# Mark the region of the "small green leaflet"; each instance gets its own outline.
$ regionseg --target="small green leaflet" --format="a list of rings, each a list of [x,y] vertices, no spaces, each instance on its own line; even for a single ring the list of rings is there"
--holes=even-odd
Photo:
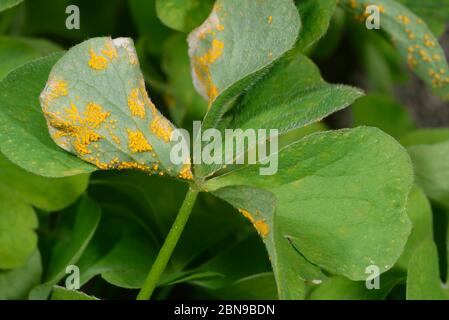
[[[183,32],[188,32],[202,23],[206,17],[207,17],[211,10],[215,1],[213,0],[156,0],[156,10],[158,18],[167,26],[175,30]]]
[[[393,0],[341,0],[340,5],[354,14],[356,19],[364,23],[366,16],[365,10],[368,5],[377,5],[380,13],[380,27],[388,33],[392,37],[392,41],[397,47],[400,53],[407,62],[410,68],[414,70],[433,90],[436,94],[445,100],[449,100],[449,69],[444,52],[437,40],[424,21],[401,4]]]
[[[132,40],[128,38],[113,39],[104,37],[90,39],[72,48],[56,63],[51,72],[46,86],[40,96],[40,101],[52,138],[59,146],[101,169],[133,169],[161,175],[167,174],[184,179],[192,179],[188,158],[180,165],[174,165],[170,159],[170,151],[173,143],[169,140],[175,128],[156,108],[147,95],[145,84]]]

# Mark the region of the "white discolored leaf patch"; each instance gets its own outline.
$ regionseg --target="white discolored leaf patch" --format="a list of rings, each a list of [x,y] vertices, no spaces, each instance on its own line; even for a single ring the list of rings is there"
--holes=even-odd
[[[172,145],[170,137],[175,128],[156,108],[148,96],[133,42],[130,38],[113,39],[104,37],[91,39],[72,48],[56,63],[51,72],[45,88],[40,96],[40,102],[45,115],[52,139],[62,148],[101,169],[134,169],[161,175],[167,174],[184,179],[192,179],[188,158],[183,164],[174,165],[169,158]]]

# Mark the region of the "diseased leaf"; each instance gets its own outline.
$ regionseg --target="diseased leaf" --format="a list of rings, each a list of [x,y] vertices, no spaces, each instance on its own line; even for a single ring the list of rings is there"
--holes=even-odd
[[[52,291],[51,300],[99,300],[98,298],[91,296],[79,291],[66,289],[66,288],[58,286],[54,286]]]
[[[202,23],[208,16],[214,4],[214,0],[156,0],[156,9],[159,19],[167,26],[175,30],[183,32],[188,32]]]
[[[279,168],[277,174],[260,179],[258,170],[260,165],[247,166],[209,180],[206,185],[208,189],[214,192],[227,186],[240,185],[252,186],[271,191],[276,199],[276,223],[273,230],[280,228],[282,234],[307,260],[328,271],[345,276],[353,280],[366,280],[365,268],[375,263],[383,273],[392,267],[402,252],[410,231],[410,223],[405,210],[407,197],[412,185],[413,178],[410,160],[404,149],[393,139],[375,128],[361,127],[355,129],[313,134],[280,150],[278,154]],[[251,209],[254,217],[257,207]],[[263,216],[266,222],[270,217]]]
[[[274,195],[267,191],[244,186],[234,186],[219,189],[213,192],[217,196],[227,201],[238,209],[252,224],[264,241],[267,248],[275,278],[276,278],[278,295],[280,299],[304,299],[306,291],[305,281],[314,281],[326,278],[317,267],[311,264],[300,255],[285,234],[284,230],[286,226],[278,223],[278,218],[275,214],[276,202]]]
[[[217,0],[211,13],[206,21],[189,35],[189,53],[191,61],[193,78],[196,89],[212,105],[208,114],[205,119],[206,127],[213,127],[218,119],[226,110],[224,104],[237,95],[244,89],[268,66],[276,60],[294,45],[300,28],[300,20],[298,12],[292,0],[279,0],[275,2],[266,0],[255,1],[251,0],[231,1]],[[215,100],[221,94],[221,99]]]
[[[57,284],[66,274],[66,267],[70,265],[76,264],[78,260],[86,248],[92,237],[99,223],[101,215],[101,211],[98,205],[90,198],[84,197],[79,202],[76,209],[76,216],[71,235],[58,243],[53,249],[51,255],[51,262],[44,278],[44,283],[34,288],[30,294],[30,299],[35,300],[46,299],[51,292],[53,286]]]
[[[48,178],[35,175],[24,170],[10,162],[0,153],[0,192],[4,195],[9,195],[14,198],[20,199],[20,201],[46,211],[56,211],[64,208],[75,202],[80,195],[86,190],[89,178],[89,175],[85,174],[71,177],[57,178]]]
[[[41,260],[39,252],[36,250],[28,259],[24,265],[16,269],[0,271],[0,300],[9,300],[26,299],[30,290],[40,283],[42,272]]]
[[[67,153],[63,152],[51,139],[39,103],[38,97],[48,77],[52,65],[60,58],[61,54],[55,54],[50,56],[30,62],[13,71],[0,82],[0,150],[9,160],[28,171],[38,175],[49,177],[59,177],[75,175],[93,171],[95,167],[88,164]]]
[[[22,0],[0,0],[0,12],[6,10],[15,6],[24,1]]]
[[[370,126],[374,126],[395,137],[399,137],[414,129],[414,124],[406,108],[389,96],[378,94],[371,94],[356,101],[352,107],[353,125],[355,127],[363,125]]]
[[[449,0],[433,0],[429,1],[415,0],[398,0],[410,9],[424,20],[435,35],[440,36],[444,31],[446,23],[449,21]]]
[[[348,0],[343,0],[339,2],[343,7],[353,13],[358,20],[365,22],[365,8],[373,4],[377,5],[381,13],[380,18],[380,26],[384,30],[391,36],[394,43],[402,56],[407,62],[410,68],[414,70],[433,90],[435,93],[445,100],[449,100],[449,67],[443,50],[435,37],[429,29],[424,21],[398,2],[393,0],[377,0],[375,3],[371,0],[360,0],[356,1]]]
[[[328,30],[331,19],[336,7],[336,0],[296,0],[303,27],[302,28],[298,38],[297,46],[304,51],[317,42]]]
[[[438,300],[449,299],[449,293],[447,296],[443,289],[439,274],[438,256],[436,247],[431,238],[422,243],[416,250],[410,260],[408,271],[407,284],[407,300]]]
[[[28,260],[31,254],[36,250],[37,238],[35,230],[38,226],[37,218],[33,209],[16,198],[0,193],[0,269],[13,269],[23,266]]]
[[[138,60],[132,40],[128,38],[95,38],[86,41],[72,48],[56,63],[51,72],[46,86],[40,97],[41,104],[53,139],[59,146],[101,169],[135,169],[145,172],[162,175],[166,174],[185,179],[191,179],[192,175],[187,158],[184,163],[174,165],[170,158],[171,147],[175,144],[170,139],[174,127],[156,108],[147,95],[144,79],[140,70]]]

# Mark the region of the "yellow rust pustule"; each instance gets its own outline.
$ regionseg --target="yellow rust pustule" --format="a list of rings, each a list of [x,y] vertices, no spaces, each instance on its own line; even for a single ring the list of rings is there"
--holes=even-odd
[[[181,179],[188,180],[193,180],[193,175],[191,171],[191,165],[189,164],[185,164],[180,171],[179,175],[177,176]]]
[[[135,88],[131,90],[131,92],[128,97],[128,106],[130,110],[132,115],[144,119],[146,114],[144,101],[141,99],[140,94],[139,88]]]
[[[158,114],[156,114],[153,118],[149,126],[152,133],[156,135],[159,138],[165,141],[165,142],[169,142],[173,131],[173,129],[169,122],[162,116]]]
[[[200,82],[205,86],[206,93],[209,99],[209,101],[213,101],[218,95],[218,89],[214,83],[211,74],[210,70],[210,66],[218,60],[222,56],[224,47],[224,43],[217,39],[213,39],[211,43],[211,48],[204,54],[194,59],[194,68],[195,74]]]
[[[100,134],[94,131],[109,117],[110,113],[106,111],[98,104],[92,102],[88,103],[84,112],[80,113],[77,107],[74,103],[70,103],[70,107],[66,107],[64,110],[64,114],[48,112],[44,112],[50,126],[55,130],[52,137],[57,140],[63,137],[71,137],[73,147],[78,155],[84,156],[92,152],[87,148],[92,142],[96,142],[103,138]]]
[[[141,132],[137,130],[137,131],[128,130],[128,145],[130,149],[133,153],[144,152],[148,152],[153,150],[152,146],[150,144],[146,139],[142,132]]]
[[[90,58],[88,62],[89,67],[90,67],[95,70],[104,70],[106,69],[108,65],[108,61],[105,57],[101,55],[97,55],[94,50],[91,49],[89,52]]]
[[[268,235],[270,231],[269,226],[263,218],[259,218],[260,214],[260,213],[257,209],[256,212],[256,217],[255,217],[248,211],[244,209],[240,208],[237,210],[246,218],[251,222],[259,234],[264,238]]]

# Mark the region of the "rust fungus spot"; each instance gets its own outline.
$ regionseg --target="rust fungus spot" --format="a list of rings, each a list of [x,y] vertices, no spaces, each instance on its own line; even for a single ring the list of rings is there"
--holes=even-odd
[[[145,110],[144,102],[140,99],[139,92],[139,88],[134,88],[136,89],[132,89],[132,90],[128,97],[128,106],[130,110],[132,115],[135,116],[139,117],[143,119],[144,118],[146,113]]]
[[[152,147],[148,141],[147,141],[142,132],[138,131],[134,131],[128,130],[128,145],[131,151],[135,153],[140,152],[145,152],[152,151]]]
[[[191,168],[190,164],[185,164],[182,168],[178,176],[180,179],[191,180],[193,179],[193,174],[192,176]]]
[[[258,219],[257,217],[261,214],[256,209],[256,218],[252,217],[254,216],[248,211],[244,209],[240,208],[237,210],[246,218],[251,222],[260,235],[264,238],[269,234],[269,227],[267,223],[266,223],[264,219]]]
[[[173,129],[170,124],[166,119],[159,115],[155,115],[157,116],[154,116],[150,124],[150,130],[159,138],[165,141],[165,142],[169,142]]]
[[[213,82],[210,70],[210,66],[214,63],[222,56],[224,47],[224,43],[217,39],[213,39],[211,44],[211,48],[204,54],[200,56],[195,58],[194,63],[194,70],[196,75],[198,79],[205,87],[206,91],[209,101],[213,101],[218,95],[218,89]]]
[[[118,54],[116,48],[113,44],[111,40],[108,41],[107,40],[104,47],[105,48],[100,51],[111,60],[118,57]]]
[[[92,152],[87,148],[91,143],[99,140],[103,137],[92,129],[97,128],[109,117],[110,113],[103,110],[101,106],[91,102],[86,106],[86,110],[81,115],[77,107],[74,103],[70,103],[70,107],[64,109],[64,114],[46,112],[45,115],[50,125],[55,131],[52,136],[55,140],[64,137],[71,137],[73,147],[78,155],[83,156]]]
[[[92,49],[88,52],[90,52],[90,58],[88,64],[92,69],[97,70],[103,70],[107,68],[108,64],[108,60],[104,57],[100,55],[97,55]]]

